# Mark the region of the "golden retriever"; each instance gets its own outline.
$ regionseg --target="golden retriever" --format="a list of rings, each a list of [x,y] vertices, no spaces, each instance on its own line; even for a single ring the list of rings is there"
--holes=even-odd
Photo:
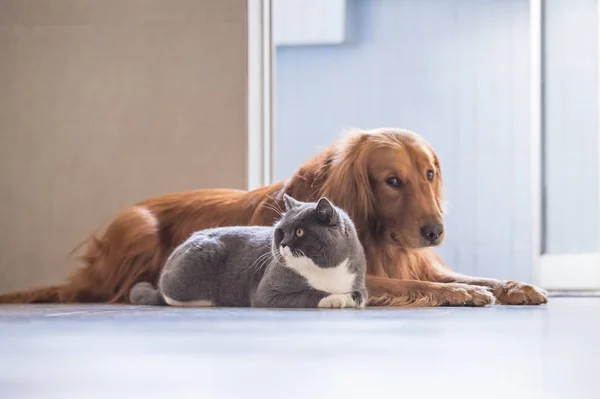
[[[547,294],[537,287],[519,282],[470,277],[456,273],[447,268],[432,248],[442,243],[445,234],[442,213],[442,171],[437,155],[423,138],[412,132],[396,129],[377,129],[370,131],[355,131],[302,165],[290,179],[251,191],[223,189],[205,189],[165,195],[145,200],[122,211],[108,226],[104,232],[88,239],[86,252],[81,257],[86,266],[76,270],[65,284],[0,295],[0,303],[69,302],[126,302],[131,286],[140,281],[155,282],[166,258],[174,248],[197,230],[211,227],[234,225],[270,225],[274,223],[282,206],[282,194],[286,193],[299,200],[310,201],[326,196],[349,213],[357,227],[368,258],[367,284],[371,306],[484,306],[496,302],[502,304],[542,304],[547,302]]]

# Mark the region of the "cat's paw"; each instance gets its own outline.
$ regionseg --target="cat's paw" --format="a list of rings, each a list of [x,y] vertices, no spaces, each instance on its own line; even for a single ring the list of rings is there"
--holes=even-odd
[[[352,294],[332,294],[320,300],[318,304],[318,308],[337,308],[356,307],[357,305],[356,301],[353,298]]]
[[[362,292],[358,291],[351,292],[351,296],[354,301],[355,302],[357,307],[364,308],[366,304],[367,301],[365,296]]]

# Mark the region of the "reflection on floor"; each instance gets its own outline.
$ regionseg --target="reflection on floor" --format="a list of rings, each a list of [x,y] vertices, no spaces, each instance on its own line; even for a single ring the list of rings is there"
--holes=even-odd
[[[0,306],[0,398],[163,398],[262,398],[310,399],[327,398],[432,398],[575,399],[600,398],[600,298],[575,298],[555,297],[545,307],[442,308],[424,309],[307,310],[203,309],[153,308],[123,306]]]

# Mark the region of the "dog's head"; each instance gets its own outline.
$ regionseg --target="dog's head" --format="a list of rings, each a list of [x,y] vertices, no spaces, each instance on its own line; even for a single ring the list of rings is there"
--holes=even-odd
[[[404,248],[416,248],[440,245],[444,238],[444,228],[442,202],[442,177],[440,163],[437,156],[429,144],[421,136],[408,131],[396,129],[378,129],[370,131],[354,131],[334,149],[326,178],[323,184],[323,193],[350,214],[362,235],[368,234]]]

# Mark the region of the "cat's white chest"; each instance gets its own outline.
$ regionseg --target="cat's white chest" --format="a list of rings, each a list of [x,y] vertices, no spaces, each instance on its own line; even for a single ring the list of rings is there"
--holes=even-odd
[[[305,278],[312,288],[333,294],[350,293],[353,289],[356,274],[349,271],[348,266],[349,259],[346,259],[336,266],[329,268],[322,268],[317,265],[308,257],[294,257],[288,247],[279,250],[286,261],[285,265],[293,270]]]

